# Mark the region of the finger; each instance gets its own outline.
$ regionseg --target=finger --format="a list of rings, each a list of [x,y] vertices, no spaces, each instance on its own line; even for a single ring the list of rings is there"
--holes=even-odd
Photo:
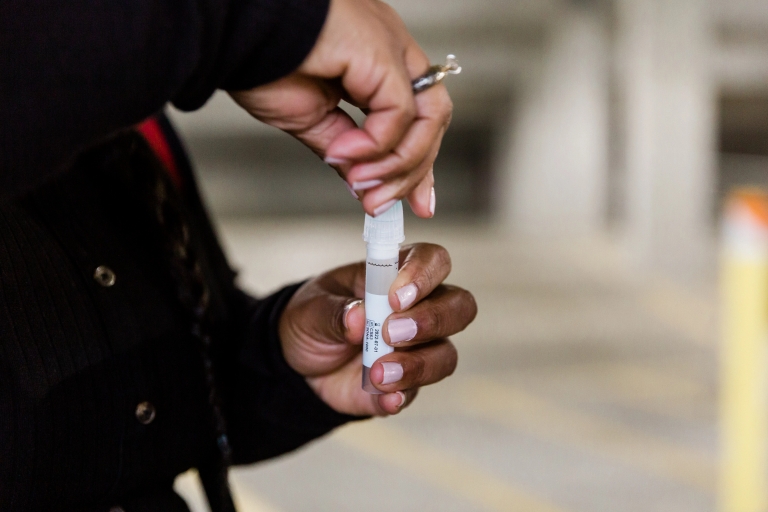
[[[394,34],[398,44],[393,45],[382,61],[387,68],[370,69],[372,58],[367,55],[364,61],[351,62],[344,75],[342,83],[354,103],[366,111],[367,117],[361,132],[350,132],[340,137],[329,150],[329,155],[352,161],[362,161],[380,158],[394,148],[404,136],[420,110],[411,87],[411,80],[425,71],[429,66],[428,58],[408,32],[396,12],[382,2],[380,16],[389,20],[389,31]],[[380,80],[370,79],[377,76],[377,72],[384,78]]]
[[[361,343],[365,322],[364,305],[358,299],[364,296],[365,276],[363,262],[345,266],[323,275],[308,283],[294,295],[292,307],[285,314],[302,315],[294,321],[281,322],[281,329],[290,329],[292,332],[280,332],[284,339],[307,339],[326,344],[348,345]]]
[[[400,141],[414,120],[417,111],[408,76],[401,61],[392,56],[372,64],[376,69],[365,69],[370,63],[354,63],[349,67],[342,80],[343,85],[356,104],[364,104],[369,112],[362,128],[348,131],[342,134],[333,141],[328,149],[327,156],[335,161],[345,162],[361,161],[379,158],[393,149]]]
[[[405,46],[404,59],[410,77],[414,79],[424,74],[430,66],[429,58],[413,37],[409,35],[405,41]]]
[[[457,365],[458,357],[455,347],[448,339],[441,339],[407,350],[398,350],[381,358],[374,363],[370,371],[371,381],[377,389],[389,393],[418,387],[435,383],[452,374]]]
[[[374,179],[385,179],[409,172],[418,166],[425,165],[429,169],[436,157],[444,134],[450,122],[452,107],[452,103],[444,86],[440,85],[420,94],[416,98],[419,114],[401,141],[394,150],[383,158],[372,162],[359,163],[353,166],[349,173],[349,183]],[[430,162],[424,163],[426,158],[431,158]]]
[[[474,319],[477,313],[477,307],[476,302],[472,294],[461,288],[449,285],[440,285],[425,300],[421,301],[404,313],[394,313],[387,318],[382,329],[382,336],[385,342],[394,347],[407,347],[427,342],[439,338],[450,336],[464,330]]]
[[[253,116],[263,122],[287,132],[297,138],[322,158],[326,158],[326,152],[330,143],[344,133],[357,128],[356,122],[338,106],[342,92],[331,82],[296,74],[292,74],[271,84],[244,91],[231,91],[230,96]]]
[[[289,132],[306,129],[317,124],[330,112],[335,110],[340,100],[340,90],[327,81],[294,73],[275,82],[249,90],[229,92],[230,96],[252,116],[270,125]]]
[[[397,200],[405,196],[419,184],[427,175],[429,171],[429,167],[422,167],[407,175],[377,185],[373,188],[365,191],[361,200],[362,205],[365,211],[371,215],[375,216],[387,209]]]
[[[413,402],[418,393],[418,388],[406,390],[390,393],[386,393],[378,396],[378,404],[379,408],[384,414],[391,415],[397,414]]]
[[[434,172],[432,167],[427,174],[417,186],[408,194],[407,198],[413,212],[418,216],[422,218],[430,218],[434,216],[436,204],[436,198],[434,184]]]
[[[306,128],[288,131],[292,135],[308,147],[320,157],[339,171],[343,170],[337,165],[344,164],[344,162],[337,162],[332,159],[327,159],[327,150],[331,143],[342,134],[357,129],[357,126],[352,118],[340,107],[336,107],[313,125]],[[342,178],[346,173],[344,171]]]
[[[401,262],[398,274],[389,291],[389,301],[393,311],[403,311],[430,294],[449,274],[451,270],[451,261],[450,256],[446,249],[434,244],[416,244],[401,251]]]
[[[422,185],[426,185],[425,190],[417,192],[418,202],[412,204],[412,208],[416,214],[422,217],[429,218],[432,204],[431,199],[431,192],[433,181],[433,162],[439,148],[439,142],[434,145],[433,153],[425,159],[419,167],[411,172],[395,179],[384,182],[380,180],[370,180],[356,183],[352,188],[358,190],[367,189],[361,200],[364,210],[375,217],[379,211],[387,209],[392,202],[403,197],[412,195]],[[365,183],[365,187],[359,186]],[[413,208],[416,203],[417,209]]]
[[[351,382],[360,383],[362,376],[362,354],[359,352],[340,368],[334,371],[332,375],[322,375],[307,377],[307,383],[322,400],[329,404],[344,404],[343,409],[336,409],[340,412],[361,416],[384,416],[389,414],[388,410],[380,406],[381,398],[387,395],[373,395],[366,392],[359,385],[350,385]],[[389,408],[396,404],[400,396],[396,396],[385,399],[385,404],[389,403]]]
[[[329,293],[356,298],[363,298],[365,293],[365,271],[366,263],[361,261],[361,262],[352,263],[329,271],[317,277],[314,284]]]

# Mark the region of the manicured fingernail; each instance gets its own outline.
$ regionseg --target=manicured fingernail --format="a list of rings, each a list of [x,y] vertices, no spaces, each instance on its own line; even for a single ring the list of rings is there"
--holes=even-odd
[[[436,203],[436,199],[435,190],[433,186],[431,190],[431,191],[429,207],[429,211],[431,216],[434,216]]]
[[[356,191],[360,191],[367,190],[371,188],[375,187],[383,183],[383,181],[379,179],[371,179],[373,180],[368,180],[356,182],[352,182],[352,189]]]
[[[348,325],[347,318],[351,310],[359,305],[364,301],[360,300],[356,300],[349,303],[344,307],[343,316],[343,320],[344,328],[348,330]]]
[[[395,392],[400,396],[400,403],[395,407],[399,408],[403,406],[405,402],[406,398],[405,392],[399,391]]]
[[[388,201],[385,203],[374,209],[373,216],[375,217],[383,213],[389,209],[396,203],[396,199],[391,199],[393,200]]]
[[[417,335],[417,324],[412,318],[402,318],[397,319],[389,320],[387,328],[391,343],[398,343],[411,340]]]
[[[390,384],[399,381],[403,376],[403,368],[400,363],[392,362],[383,362],[382,365],[384,371],[383,378],[381,384]]]
[[[411,305],[417,297],[418,289],[415,284],[411,283],[398,289],[396,292],[400,305],[400,310],[404,309]]]
[[[359,200],[359,198],[357,194],[349,183],[345,182],[344,182],[347,188],[354,199]]]
[[[345,159],[330,156],[326,156],[324,160],[327,163],[331,165],[339,165],[348,163],[349,161]]]

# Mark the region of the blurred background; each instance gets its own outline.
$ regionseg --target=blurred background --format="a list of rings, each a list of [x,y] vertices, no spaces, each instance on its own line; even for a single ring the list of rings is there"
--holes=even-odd
[[[415,405],[397,417],[347,426],[295,453],[256,466],[233,470],[233,482],[243,512],[319,511],[708,511],[717,509],[718,453],[717,239],[722,197],[736,185],[768,183],[768,3],[761,0],[395,0],[391,2],[435,64],[455,52],[464,71],[446,82],[455,104],[454,118],[435,167],[437,206],[434,220],[406,219],[407,242],[427,241],[446,245],[454,259],[452,282],[474,291],[481,311],[475,323],[454,339],[460,350],[459,370],[442,384],[423,389]],[[291,138],[253,121],[221,93],[195,113],[170,112],[193,157],[205,195],[244,287],[259,294],[364,256],[361,209],[332,170]],[[176,483],[196,510],[205,510],[191,474]]]

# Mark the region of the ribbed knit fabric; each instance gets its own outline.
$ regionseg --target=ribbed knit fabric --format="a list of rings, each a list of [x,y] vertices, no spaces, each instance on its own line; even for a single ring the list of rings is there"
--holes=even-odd
[[[185,505],[170,490],[175,475],[217,456],[201,358],[189,335],[189,326],[152,226],[142,213],[130,184],[120,176],[130,176],[130,166],[143,165],[141,160],[128,153],[118,138],[83,155],[73,169],[23,197],[0,201],[0,511],[106,510],[118,504],[126,510],[185,510]],[[248,463],[288,451],[354,418],[331,411],[283,361],[276,329],[280,314],[296,285],[258,302],[237,289],[194,186],[186,161],[183,166],[184,198],[192,218],[193,237],[202,252],[213,291],[214,368],[221,377],[221,391],[236,463]],[[137,418],[136,407],[147,401],[157,410],[153,421],[145,425]],[[93,278],[96,267],[105,266],[115,272],[114,286]]]

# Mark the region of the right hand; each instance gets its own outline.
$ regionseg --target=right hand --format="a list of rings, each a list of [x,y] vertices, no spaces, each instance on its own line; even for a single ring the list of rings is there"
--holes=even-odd
[[[442,283],[451,270],[450,256],[444,248],[431,244],[416,244],[402,249],[400,270],[389,291],[389,302],[393,312],[381,327],[382,339],[396,350],[378,359],[371,368],[371,382],[384,394],[372,395],[362,390],[362,346],[366,323],[365,309],[362,300],[365,296],[366,264],[362,262],[331,270],[305,283],[293,296],[282,313],[279,325],[280,338],[285,359],[295,371],[306,377],[308,383],[321,399],[338,412],[357,415],[380,415],[397,414],[414,399],[420,387],[435,383],[452,374],[457,364],[457,350],[447,337],[463,330],[476,317],[477,305],[471,293],[458,287]]]
[[[410,81],[425,72],[429,66],[428,58],[408,32],[403,22],[390,6],[377,0],[332,0],[325,24],[312,51],[296,71],[283,79],[246,91],[231,92],[232,97],[253,116],[294,136],[333,166],[351,186],[365,182],[376,184],[358,192],[365,210],[370,214],[390,200],[407,197],[414,212],[422,218],[432,217],[430,202],[434,181],[432,167],[451,117],[452,105],[445,86],[439,85],[414,96]],[[367,111],[367,119],[360,129],[338,105],[342,98]]]

